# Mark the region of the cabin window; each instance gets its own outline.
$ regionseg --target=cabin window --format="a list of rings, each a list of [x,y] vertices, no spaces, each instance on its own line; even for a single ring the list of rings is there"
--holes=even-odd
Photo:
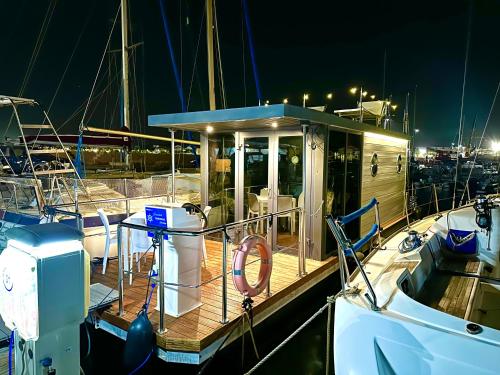
[[[378,171],[378,157],[377,153],[374,153],[372,156],[370,164],[371,175],[374,177],[377,175]]]

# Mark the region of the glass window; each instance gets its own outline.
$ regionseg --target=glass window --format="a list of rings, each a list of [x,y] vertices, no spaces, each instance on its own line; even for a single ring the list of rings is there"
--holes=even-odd
[[[337,131],[329,131],[329,137],[328,160],[327,174],[326,205],[327,212],[332,213],[334,217],[344,215],[354,211],[359,208],[360,204],[361,172],[361,136]],[[348,237],[356,240],[359,236],[359,219],[357,219],[347,225],[345,229]],[[326,253],[328,253],[336,250],[336,243],[329,229],[327,229]]]
[[[213,134],[209,136],[208,143],[209,150],[208,154],[209,162],[209,171],[208,175],[209,181],[209,189],[208,205],[212,207],[210,214],[210,225],[217,225],[234,221],[235,175],[235,140],[232,134],[225,135],[217,134]]]

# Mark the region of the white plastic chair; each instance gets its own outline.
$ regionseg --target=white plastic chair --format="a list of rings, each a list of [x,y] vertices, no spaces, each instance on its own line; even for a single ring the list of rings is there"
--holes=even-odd
[[[103,209],[99,208],[97,212],[104,226],[106,235],[104,256],[103,259],[103,267],[102,274],[105,274],[107,266],[107,263],[109,255],[110,246],[113,244],[117,243],[117,239],[116,234],[112,234],[110,228],[109,222],[106,214]]]
[[[248,208],[247,219],[249,219],[253,217],[258,217],[260,214],[260,207],[258,199],[256,194],[252,193],[247,193],[248,201]],[[257,232],[259,232],[259,228],[262,224],[261,220],[257,224],[256,229],[257,227]]]
[[[277,208],[278,212],[295,208],[293,196],[289,195],[278,195],[277,200]],[[287,217],[288,226],[290,227],[290,234],[293,234],[295,231],[295,212],[289,212],[282,214],[278,214],[278,218]]]

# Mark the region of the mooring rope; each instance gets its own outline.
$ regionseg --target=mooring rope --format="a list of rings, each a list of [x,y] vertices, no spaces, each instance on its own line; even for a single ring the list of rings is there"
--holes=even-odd
[[[327,308],[330,309],[332,308],[330,306],[335,302],[335,297],[327,297],[327,303],[323,306],[299,327],[289,336],[268,354],[253,367],[249,371],[244,374],[249,375],[253,373],[257,370],[284,346],[294,338],[298,334],[305,328],[317,317],[323,313]],[[328,362],[329,360],[327,356]],[[328,329],[327,332],[328,335]]]
[[[335,297],[330,295],[327,299],[328,309],[327,328],[326,349],[325,374],[328,375],[330,372],[330,365],[331,359],[330,361],[331,355],[331,329],[332,311],[332,307],[335,302]]]

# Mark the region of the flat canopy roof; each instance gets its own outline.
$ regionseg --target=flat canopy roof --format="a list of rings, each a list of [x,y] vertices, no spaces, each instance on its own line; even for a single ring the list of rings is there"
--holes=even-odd
[[[366,132],[378,133],[400,138],[408,139],[407,135],[398,132],[390,131],[371,125],[357,122],[328,113],[322,112],[312,109],[286,104],[277,104],[273,105],[225,109],[219,110],[152,115],[148,116],[148,125],[154,127],[161,127],[187,131],[206,132],[208,126],[212,126],[215,133],[222,132],[247,131],[282,130],[300,127],[301,124],[320,125],[329,126],[357,133]]]

